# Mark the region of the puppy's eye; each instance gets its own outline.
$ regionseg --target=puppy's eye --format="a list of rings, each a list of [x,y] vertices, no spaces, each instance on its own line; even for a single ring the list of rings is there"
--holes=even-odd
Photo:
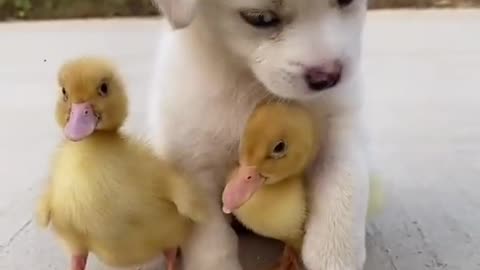
[[[108,95],[109,89],[107,83],[106,84],[105,82],[101,84],[98,90],[99,94],[99,95],[104,97]]]
[[[280,18],[279,17],[275,12],[267,10],[249,10],[247,11],[242,11],[241,10],[240,15],[244,21],[253,26],[257,28],[266,28],[278,26],[281,22]]]
[[[336,0],[337,2],[338,7],[340,8],[344,8],[350,5],[355,0]]]
[[[68,95],[65,89],[66,88],[62,88],[63,101],[64,99],[65,103],[68,99]]]
[[[287,143],[282,140],[281,140],[275,144],[270,155],[271,158],[275,159],[279,159],[284,157],[287,153]]]

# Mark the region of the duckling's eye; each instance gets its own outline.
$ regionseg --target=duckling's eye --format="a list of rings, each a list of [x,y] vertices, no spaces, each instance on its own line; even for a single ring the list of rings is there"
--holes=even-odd
[[[109,91],[107,83],[105,83],[105,82],[101,84],[99,88],[99,95],[104,97],[107,96]]]
[[[65,89],[66,88],[62,88],[63,101],[64,99],[65,103],[68,99],[68,95]]]
[[[286,142],[282,141],[277,142],[273,148],[271,154],[270,153],[271,158],[278,159],[282,158],[286,155],[287,151],[287,146]]]

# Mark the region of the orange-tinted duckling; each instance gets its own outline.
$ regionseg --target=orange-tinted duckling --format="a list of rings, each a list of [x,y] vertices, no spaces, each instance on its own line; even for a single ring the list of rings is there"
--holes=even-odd
[[[304,177],[305,171],[315,157],[317,150],[318,131],[315,126],[309,111],[296,103],[270,102],[259,105],[248,120],[243,136],[240,142],[239,160],[240,166],[235,169],[228,181],[223,194],[224,212],[231,213],[248,228],[263,236],[283,241],[286,245],[279,269],[296,269],[300,267],[298,256],[301,249],[304,233],[304,225],[307,214],[307,207]]]

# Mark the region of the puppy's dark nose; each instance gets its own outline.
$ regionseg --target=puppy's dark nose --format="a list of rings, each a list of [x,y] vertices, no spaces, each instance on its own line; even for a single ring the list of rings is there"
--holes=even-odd
[[[342,72],[342,64],[338,61],[331,61],[333,62],[328,62],[323,65],[311,67],[307,68],[304,76],[307,84],[310,89],[314,91],[320,91],[328,89],[337,85],[341,78]]]

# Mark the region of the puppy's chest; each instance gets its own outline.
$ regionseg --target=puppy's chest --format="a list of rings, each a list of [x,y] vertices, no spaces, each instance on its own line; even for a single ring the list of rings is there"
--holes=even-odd
[[[204,166],[224,166],[232,163],[237,160],[239,142],[246,122],[257,103],[256,99],[248,102],[236,100],[232,98],[215,97],[211,99],[203,101],[192,102],[188,111],[183,111],[179,116],[183,119],[178,122],[185,123],[184,127],[176,132],[175,138],[170,138],[174,141],[175,149],[170,149],[177,153],[183,153],[182,163],[195,163],[188,166],[196,165],[193,167]]]

